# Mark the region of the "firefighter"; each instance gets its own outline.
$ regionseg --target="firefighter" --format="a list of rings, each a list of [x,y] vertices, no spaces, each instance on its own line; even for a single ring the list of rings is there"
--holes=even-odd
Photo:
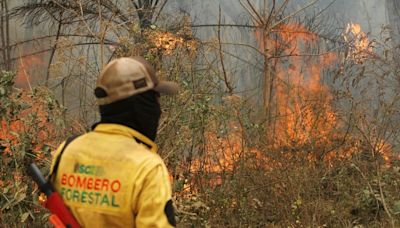
[[[175,219],[171,195],[171,187],[167,170],[163,161],[157,153],[157,147],[154,142],[161,113],[159,98],[160,94],[176,94],[179,88],[177,83],[157,80],[154,67],[142,57],[118,58],[107,64],[98,77],[95,93],[99,107],[101,119],[90,132],[63,143],[56,152],[51,167],[51,181],[62,197],[64,201],[82,227],[175,227]]]

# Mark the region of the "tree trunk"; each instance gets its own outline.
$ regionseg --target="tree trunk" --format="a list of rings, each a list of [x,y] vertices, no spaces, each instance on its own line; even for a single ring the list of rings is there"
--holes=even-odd
[[[11,65],[10,58],[11,60],[11,55],[10,51],[11,51],[10,47],[9,28],[9,17],[8,13],[9,13],[7,0],[1,0],[1,15],[2,13],[0,20],[1,25],[0,32],[1,45],[2,55],[3,65],[4,63],[3,69],[7,70],[11,70]]]
[[[142,31],[150,27],[154,16],[156,7],[160,3],[159,0],[137,0],[137,2],[133,2],[134,5],[137,11],[140,27]]]
[[[400,0],[386,0],[386,4],[387,12],[392,31],[392,37],[394,46],[397,47],[400,45]]]

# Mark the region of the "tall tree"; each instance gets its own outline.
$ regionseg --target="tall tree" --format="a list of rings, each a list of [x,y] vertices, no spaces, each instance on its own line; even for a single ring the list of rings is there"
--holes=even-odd
[[[0,5],[1,11],[0,24],[0,31],[1,49],[2,61],[4,65],[3,64],[3,69],[10,70],[11,68],[11,61],[10,63],[11,55],[10,41],[9,26],[9,11],[8,0],[1,0]]]
[[[391,26],[392,36],[394,43],[395,46],[399,46],[400,44],[400,0],[386,0],[386,5],[389,22]]]

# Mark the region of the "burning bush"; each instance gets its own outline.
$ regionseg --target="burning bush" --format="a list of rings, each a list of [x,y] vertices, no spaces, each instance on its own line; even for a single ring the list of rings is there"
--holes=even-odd
[[[61,116],[62,110],[47,88],[39,87],[30,90],[13,88],[14,73],[2,72],[0,76],[0,157],[0,186],[2,198],[0,196],[0,226],[8,226],[25,224],[29,221],[31,225],[36,225],[41,226],[46,220],[42,208],[37,201],[38,190],[36,186],[26,174],[26,166],[32,162],[36,162],[41,167],[48,171],[51,156],[50,153],[55,147],[60,140],[62,125]]]
[[[218,106],[206,103],[200,113],[205,113],[203,127],[196,130],[202,130],[200,146],[195,147],[197,153],[186,162],[178,178],[182,187],[178,198],[184,222],[204,225],[221,224],[234,227],[249,224],[257,226],[266,226],[276,224],[280,226],[323,226],[332,227],[355,226],[361,224],[376,226],[393,226],[398,221],[399,209],[397,154],[390,145],[389,140],[393,134],[398,135],[397,130],[389,127],[388,123],[394,123],[382,117],[393,117],[394,100],[373,110],[379,116],[369,116],[371,105],[363,104],[364,109],[353,108],[350,113],[350,120],[336,92],[322,83],[322,74],[328,67],[334,70],[342,62],[346,63],[345,69],[350,71],[343,74],[339,72],[345,82],[352,81],[351,77],[357,77],[348,69],[368,68],[367,63],[378,56],[371,53],[372,49],[365,34],[354,24],[355,30],[347,29],[345,42],[350,42],[347,35],[351,32],[354,36],[345,55],[341,53],[328,53],[302,56],[301,48],[313,46],[319,40],[317,35],[296,24],[279,26],[277,31],[279,42],[280,54],[289,56],[274,60],[275,81],[271,105],[267,107],[274,115],[270,119],[259,124],[251,117],[252,109],[243,102],[236,106],[223,103]],[[353,104],[357,101],[352,96],[349,103]],[[347,84],[343,88],[352,88]],[[188,196],[187,201],[181,199]],[[345,91],[350,94],[355,91]]]

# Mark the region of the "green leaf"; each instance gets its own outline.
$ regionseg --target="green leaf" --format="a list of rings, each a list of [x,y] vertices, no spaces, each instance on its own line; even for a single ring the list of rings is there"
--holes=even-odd
[[[30,214],[27,212],[21,215],[21,222],[24,223],[29,216]]]
[[[26,193],[22,193],[18,195],[16,202],[16,204],[21,202],[22,201],[26,198]]]
[[[33,106],[27,103],[22,103],[21,105],[20,103],[20,108],[21,110],[25,110],[32,107]]]
[[[0,87],[0,96],[5,95],[6,91],[5,90],[3,87]]]
[[[394,209],[393,207],[394,213],[395,214],[400,214],[400,200],[396,201],[394,204]]]

